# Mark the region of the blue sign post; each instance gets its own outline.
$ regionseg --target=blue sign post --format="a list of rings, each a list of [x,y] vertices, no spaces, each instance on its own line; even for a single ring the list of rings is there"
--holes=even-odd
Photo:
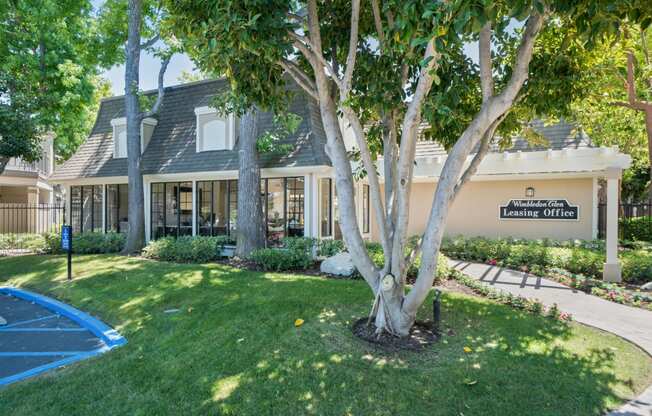
[[[72,226],[68,225],[62,225],[61,232],[61,249],[67,252],[67,276],[68,280],[72,280],[72,268],[71,264],[72,258]]]

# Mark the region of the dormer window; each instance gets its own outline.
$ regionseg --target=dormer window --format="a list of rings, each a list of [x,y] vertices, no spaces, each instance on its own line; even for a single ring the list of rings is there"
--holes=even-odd
[[[111,124],[113,128],[114,147],[113,152],[113,158],[127,158],[127,145],[126,122],[126,117],[111,119]],[[152,118],[147,118],[142,121],[140,130],[141,144],[141,154],[144,152],[151,139],[154,128],[157,124],[157,120]]]
[[[196,148],[197,152],[227,150],[232,150],[234,143],[234,120],[233,116],[223,116],[219,115],[216,109],[208,107],[200,107],[195,109],[197,121],[196,138],[197,146]]]

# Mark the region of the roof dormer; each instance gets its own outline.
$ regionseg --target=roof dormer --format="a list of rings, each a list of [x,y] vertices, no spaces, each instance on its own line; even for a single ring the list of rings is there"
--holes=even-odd
[[[113,130],[114,145],[113,154],[114,158],[127,158],[126,116],[119,118],[111,119],[111,123]],[[141,154],[144,152],[151,139],[154,129],[157,124],[157,120],[153,118],[145,118],[141,123],[140,129],[141,145]]]
[[[235,119],[233,115],[223,116],[219,114],[215,108],[206,107],[201,107],[195,108],[196,122],[196,152],[211,151],[232,150],[235,142]]]

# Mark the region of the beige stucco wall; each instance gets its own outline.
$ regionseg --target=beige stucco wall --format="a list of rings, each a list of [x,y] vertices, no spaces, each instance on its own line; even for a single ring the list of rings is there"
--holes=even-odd
[[[23,186],[0,186],[0,203],[28,203],[27,192],[27,187]]]
[[[467,183],[452,205],[445,233],[449,236],[461,235],[470,236],[537,238],[568,239],[591,239],[593,223],[593,181],[590,177],[580,179],[509,181],[479,181]],[[499,220],[499,206],[505,204],[511,199],[525,199],[525,191],[527,187],[535,187],[535,199],[567,199],[570,204],[579,206],[579,221],[525,220]],[[430,210],[436,183],[415,183],[412,188],[410,210],[409,236],[423,233]],[[373,239],[377,241],[377,229],[372,210],[372,219]]]

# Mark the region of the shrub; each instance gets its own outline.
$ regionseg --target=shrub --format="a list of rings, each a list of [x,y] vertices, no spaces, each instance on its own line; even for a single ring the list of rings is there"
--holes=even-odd
[[[628,218],[620,218],[620,226],[623,231],[623,237],[625,240],[644,241],[652,242],[652,217],[648,216],[642,216],[644,217]]]
[[[102,233],[91,232],[73,235],[72,243],[73,253],[78,254],[91,254],[114,253],[120,252],[123,248],[126,240],[126,235],[118,233]],[[61,235],[58,233],[49,233],[44,236],[45,246],[43,251],[49,254],[59,254],[63,252],[60,247],[61,243]]]
[[[178,238],[166,237],[151,241],[144,249],[142,253],[144,257],[158,260],[182,263],[204,263],[217,260],[222,256],[222,251],[224,246],[234,242],[226,236],[183,236]]]
[[[330,257],[335,255],[345,250],[345,246],[343,241],[341,240],[328,239],[324,239],[319,241],[317,255],[321,257]]]
[[[384,256],[381,244],[373,242],[368,242],[366,246],[372,260],[377,267],[382,267],[384,264]],[[440,252],[437,267],[436,279],[445,279],[450,273],[450,268],[447,257]],[[407,265],[407,275],[408,279],[413,280],[417,277],[421,259],[421,256],[417,256],[414,260]],[[412,252],[418,241],[418,237],[411,237],[406,245],[405,254],[406,256]]]
[[[46,251],[47,246],[44,236],[37,234],[12,234],[0,234],[0,250],[8,250],[23,249],[30,250],[37,253]]]
[[[648,251],[638,250],[636,251],[630,251],[621,255],[622,265],[622,272],[623,280],[629,283],[638,283],[642,284],[648,282],[652,282],[652,255]]]
[[[250,260],[254,262],[257,266],[266,271],[277,271],[304,270],[310,267],[314,264],[312,253],[316,240],[309,238],[292,237],[294,238],[283,238],[283,248],[267,248],[255,250],[250,256]]]

